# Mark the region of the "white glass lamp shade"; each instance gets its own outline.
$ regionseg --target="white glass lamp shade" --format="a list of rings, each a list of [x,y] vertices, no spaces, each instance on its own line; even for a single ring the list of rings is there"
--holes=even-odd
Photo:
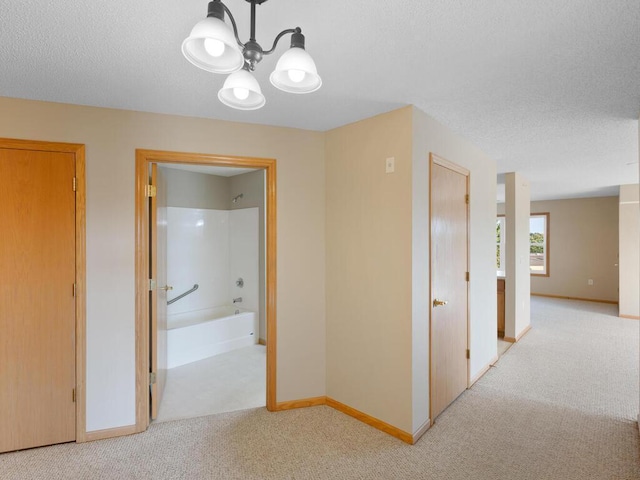
[[[314,92],[320,88],[322,84],[322,80],[317,73],[317,69],[315,63],[310,55],[303,48],[295,47],[291,47],[288,51],[283,54],[278,61],[275,69],[270,76],[271,83],[277,88],[286,92],[301,94]]]
[[[230,107],[241,110],[255,110],[261,108],[266,102],[265,98],[262,94],[261,89],[256,79],[249,71],[243,69],[228,76],[218,94],[219,100],[224,104]]]
[[[214,17],[208,17],[194,25],[190,35],[182,44],[182,52],[186,59],[194,65],[206,71],[223,74],[237,72],[244,64],[244,57],[230,28],[224,21]]]

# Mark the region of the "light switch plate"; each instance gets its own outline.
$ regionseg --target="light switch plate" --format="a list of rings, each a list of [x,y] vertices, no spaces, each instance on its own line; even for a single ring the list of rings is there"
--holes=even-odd
[[[394,173],[395,169],[395,159],[394,157],[390,157],[386,159],[385,164],[385,169],[386,173]]]

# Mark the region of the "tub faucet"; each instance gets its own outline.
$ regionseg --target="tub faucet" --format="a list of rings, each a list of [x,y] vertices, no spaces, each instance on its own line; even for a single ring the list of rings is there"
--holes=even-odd
[[[236,297],[238,298],[234,298],[233,301],[234,304],[240,302],[242,302],[242,297]]]

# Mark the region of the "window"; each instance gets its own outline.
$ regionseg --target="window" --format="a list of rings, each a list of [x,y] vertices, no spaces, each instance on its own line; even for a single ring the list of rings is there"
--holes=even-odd
[[[505,264],[505,216],[498,216],[496,220],[496,267],[498,272],[504,273],[505,269],[506,269]]]
[[[532,275],[542,275],[549,276],[548,254],[549,246],[548,229],[549,213],[538,213],[530,215],[530,271]]]
[[[530,273],[534,275],[549,276],[549,236],[548,232],[549,220],[549,213],[536,213],[530,215],[529,236]],[[503,275],[506,269],[505,258],[505,238],[506,234],[505,221],[505,217],[502,215],[497,217],[496,222],[496,270]]]

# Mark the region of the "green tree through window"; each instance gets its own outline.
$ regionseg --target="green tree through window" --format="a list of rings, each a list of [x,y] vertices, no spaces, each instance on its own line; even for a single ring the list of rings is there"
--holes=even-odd
[[[529,236],[530,244],[530,270],[532,275],[548,275],[548,225],[549,213],[538,213],[530,215],[530,232]]]
[[[549,213],[535,213],[530,216],[529,234],[530,252],[530,270],[532,275],[549,275],[549,244],[548,233]],[[505,216],[498,216],[496,220],[496,267],[499,272],[504,272],[506,268],[505,261]]]

